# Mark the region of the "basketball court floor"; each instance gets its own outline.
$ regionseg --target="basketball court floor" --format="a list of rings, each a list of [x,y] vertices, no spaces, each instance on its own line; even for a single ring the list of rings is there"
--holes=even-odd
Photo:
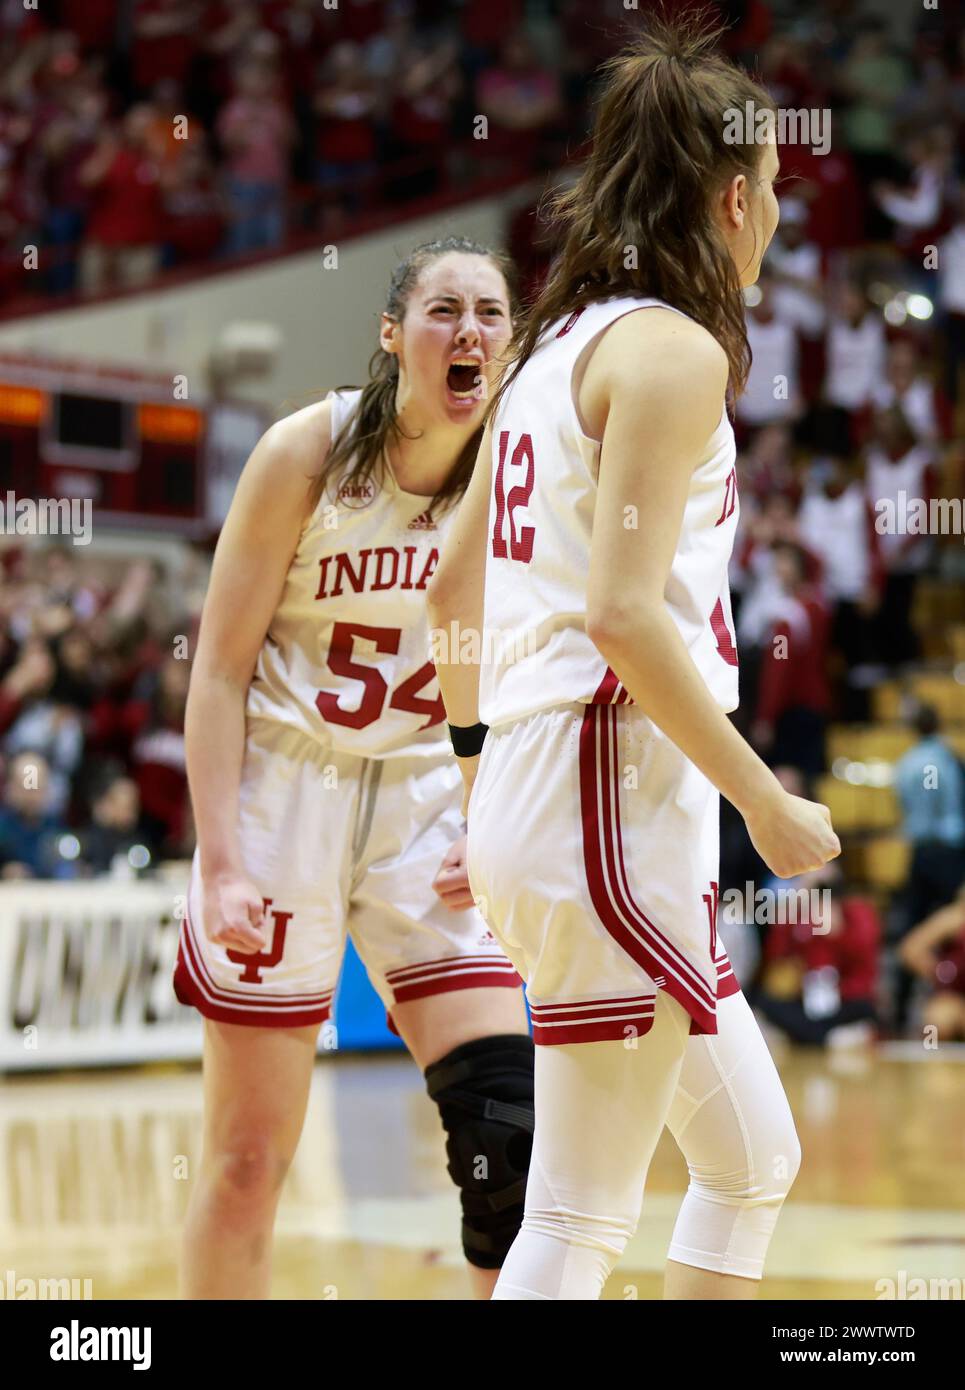
[[[930,1052],[913,1042],[849,1052],[774,1051],[797,1121],[805,1158],[773,1241],[762,1297],[783,1300],[874,1298],[913,1279],[947,1280],[960,1298],[965,1277],[965,1047],[944,1046]],[[0,1278],[90,1279],[93,1298],[174,1298],[179,1231],[200,1146],[201,1082],[198,1066],[161,1067],[9,1078],[0,1081]],[[469,1296],[458,1240],[458,1200],[446,1174],[440,1124],[415,1068],[403,1055],[355,1056],[331,1054],[318,1061],[303,1141],[283,1192],[277,1232],[274,1295],[290,1299],[461,1299]],[[659,1299],[663,1260],[686,1179],[685,1166],[668,1133],[657,1150],[640,1226],[604,1295],[614,1299]]]

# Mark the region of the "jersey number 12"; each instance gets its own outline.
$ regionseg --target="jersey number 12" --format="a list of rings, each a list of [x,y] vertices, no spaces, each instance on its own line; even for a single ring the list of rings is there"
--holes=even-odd
[[[518,530],[514,513],[528,504],[534,485],[535,465],[532,438],[527,432],[521,435],[509,460],[510,469],[526,468],[525,480],[512,486],[506,494],[505,472],[509,445],[509,431],[503,430],[499,437],[499,454],[495,477],[496,513],[492,538],[492,555],[497,558],[509,558],[529,563],[533,556],[534,526],[522,525]],[[509,532],[508,547],[505,535],[507,521]]]

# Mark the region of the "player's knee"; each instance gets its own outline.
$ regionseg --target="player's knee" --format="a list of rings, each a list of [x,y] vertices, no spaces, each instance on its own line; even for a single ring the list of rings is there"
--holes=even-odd
[[[222,1204],[246,1207],[250,1210],[272,1205],[275,1201],[290,1164],[290,1155],[281,1151],[276,1142],[267,1134],[246,1133],[231,1137],[214,1151],[211,1167],[217,1195]]]
[[[763,1190],[761,1197],[783,1200],[792,1186],[800,1168],[802,1155],[800,1143],[791,1113],[788,1107],[785,1114],[772,1122],[767,1131],[753,1144],[754,1166],[757,1179]]]
[[[691,1187],[702,1194],[725,1202],[751,1205],[780,1204],[787,1195],[799,1171],[802,1157],[800,1143],[789,1111],[779,1122],[769,1125],[766,1130],[751,1135],[739,1161],[731,1165],[725,1163],[710,1169],[691,1169]]]
[[[792,1121],[789,1120],[788,1128],[783,1145],[784,1153],[775,1153],[772,1157],[772,1166],[780,1170],[779,1174],[785,1195],[793,1183],[800,1169],[802,1157],[802,1152],[800,1142]]]
[[[526,1036],[513,1034],[481,1038],[456,1048],[425,1071],[427,1087],[440,1112],[447,1139],[448,1170],[461,1195],[463,1218],[463,1246],[468,1262],[482,1268],[500,1267],[521,1225],[533,1132],[533,1042]]]

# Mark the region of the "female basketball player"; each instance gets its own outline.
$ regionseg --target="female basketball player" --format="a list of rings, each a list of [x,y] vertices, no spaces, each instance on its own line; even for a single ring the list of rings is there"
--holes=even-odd
[[[451,238],[418,247],[393,274],[370,384],[299,411],[271,426],[247,463],[217,547],[193,668],[186,720],[187,758],[198,840],[175,980],[178,995],[205,1015],[205,1119],[203,1155],[187,1218],[183,1287],[187,1297],[259,1297],[269,1290],[272,1227],[280,1185],[300,1136],[320,1024],[328,1017],[348,929],[391,1018],[425,1075],[448,1135],[449,1172],[462,1191],[464,1244],[478,1294],[487,1297],[521,1219],[532,1114],[532,1052],[517,975],[472,905],[460,837],[460,774],[449,743],[429,651],[424,592],[478,450],[487,374],[511,330],[507,285],[499,259],[473,242]]]
[[[784,877],[815,867],[840,852],[826,808],[789,795],[725,717],[737,704],[737,659],[731,628],[727,567],[737,521],[734,437],[724,402],[728,383],[738,391],[748,368],[740,286],[753,283],[777,222],[775,145],[725,140],[725,112],[772,108],[766,93],[714,52],[712,37],[692,25],[662,26],[607,68],[592,154],[578,183],[557,205],[563,225],[559,258],[516,343],[515,358],[497,395],[472,481],[430,590],[430,618],[436,627],[483,628],[482,666],[439,664],[439,676],[468,793],[470,880],[481,907],[527,984],[536,1041],[536,1131],[523,1224],[493,1294],[500,1299],[595,1299],[637,1222],[648,1165],[665,1122],[689,1162],[690,1184],[675,1230],[664,1286],[668,1298],[747,1298],[755,1293],[771,1231],[800,1160],[797,1140],[780,1080],[716,938],[719,791],[737,805],[767,865]]]

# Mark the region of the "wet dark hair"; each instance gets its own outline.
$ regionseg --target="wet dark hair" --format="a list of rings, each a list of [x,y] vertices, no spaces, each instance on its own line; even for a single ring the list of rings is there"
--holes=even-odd
[[[331,495],[333,483],[359,485],[374,477],[380,484],[384,481],[385,451],[392,441],[403,437],[396,415],[396,395],[399,378],[399,359],[379,346],[369,361],[369,377],[350,421],[333,442],[325,462],[310,484],[310,501],[313,509],[327,491]],[[452,252],[487,257],[505,278],[512,308],[514,295],[512,262],[506,255],[467,237],[449,236],[418,245],[395,267],[389,285],[383,313],[402,323],[410,296],[423,270],[434,261]],[[443,486],[432,500],[431,508],[459,500],[468,485],[482,435],[482,424],[463,447]],[[338,391],[356,388],[341,386]]]

